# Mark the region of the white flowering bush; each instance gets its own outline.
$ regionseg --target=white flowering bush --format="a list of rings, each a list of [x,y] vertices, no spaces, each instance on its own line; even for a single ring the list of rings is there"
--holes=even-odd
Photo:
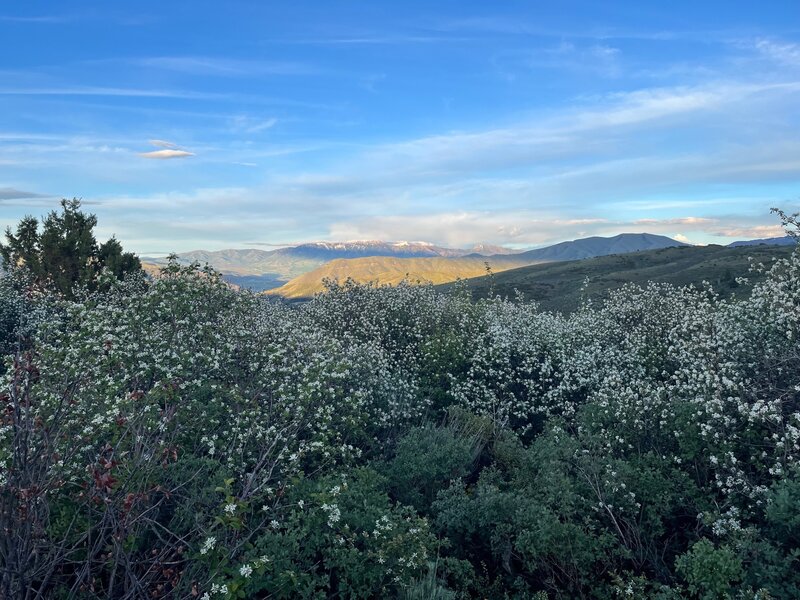
[[[472,301],[462,289],[443,295],[430,286],[329,284],[328,291],[303,306],[289,306],[226,286],[212,270],[169,264],[158,279],[103,280],[97,290],[66,299],[29,290],[21,273],[0,280],[0,323],[5,364],[0,414],[0,597],[108,598],[647,597],[657,598],[794,597],[800,581],[800,325],[800,253],[763,267],[769,274],[743,301],[718,297],[710,287],[627,286],[571,315],[546,313],[519,298]]]

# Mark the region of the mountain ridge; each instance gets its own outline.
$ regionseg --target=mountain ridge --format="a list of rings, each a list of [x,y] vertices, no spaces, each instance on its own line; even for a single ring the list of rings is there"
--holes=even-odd
[[[562,242],[541,248],[531,250],[524,252],[519,255],[540,260],[571,260],[638,251],[691,245],[665,236],[643,232],[639,233],[624,233],[609,237],[595,236]]]
[[[340,242],[317,241],[269,250],[256,248],[212,250],[195,250],[177,254],[178,262],[208,264],[220,272],[227,281],[257,292],[279,288],[296,278],[314,271],[335,260],[374,257],[468,259],[481,265],[486,261],[497,270],[547,262],[573,260],[605,255],[688,245],[668,237],[646,233],[625,233],[610,237],[592,236],[527,250],[512,249],[485,243],[478,243],[467,249],[448,248],[424,241],[404,241],[356,240]],[[790,244],[792,238],[732,241],[730,247],[766,244]],[[167,262],[167,258],[149,258],[145,256],[141,261],[152,273]],[[427,266],[417,263],[414,268],[422,268],[418,273],[409,273],[427,279],[441,279]],[[395,280],[397,275],[392,268],[381,269],[374,265],[369,269],[380,271],[387,280]],[[463,262],[464,271],[461,277],[475,276],[475,266]],[[456,268],[445,268],[445,272],[455,275]],[[403,268],[395,263],[395,268]]]
[[[797,239],[789,235],[781,237],[736,241],[728,244],[728,247],[758,246],[763,245],[769,245],[788,246],[799,243]]]
[[[197,250],[177,254],[178,261],[183,264],[197,263],[210,265],[222,273],[224,278],[233,283],[259,291],[274,288],[334,260],[372,257],[377,256],[411,258],[459,258],[478,251],[485,253],[492,251],[504,255],[516,252],[510,249],[484,244],[468,249],[456,249],[439,246],[429,242],[413,241],[384,242],[377,240],[358,240],[343,242],[312,242],[272,250],[250,249],[227,249],[215,251]],[[167,262],[167,258],[142,257],[142,261],[154,270]]]
[[[423,257],[412,261],[403,258],[374,256],[366,259],[339,259],[323,265],[288,282],[280,287],[269,290],[265,293],[291,299],[307,298],[324,290],[326,280],[353,280],[360,283],[375,282],[379,284],[393,285],[404,279],[439,284],[484,274],[488,268],[495,272],[542,263],[581,259],[607,255],[689,245],[668,237],[644,233],[625,233],[606,238],[597,236],[560,243],[552,246],[514,254],[499,254],[487,256],[471,254],[454,259],[429,260]]]

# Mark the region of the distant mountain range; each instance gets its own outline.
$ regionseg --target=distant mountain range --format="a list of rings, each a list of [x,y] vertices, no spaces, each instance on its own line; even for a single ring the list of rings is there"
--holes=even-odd
[[[593,237],[560,243],[553,246],[512,254],[495,254],[488,256],[471,254],[457,258],[426,258],[408,259],[393,257],[375,257],[356,259],[337,260],[323,265],[279,287],[268,291],[267,293],[293,299],[310,297],[324,289],[324,281],[336,279],[343,281],[348,278],[363,283],[372,281],[382,284],[395,284],[402,280],[442,283],[474,277],[485,273],[488,266],[494,273],[540,263],[573,260],[616,254],[687,245],[668,237],[644,233],[627,233],[608,238]]]
[[[481,275],[487,261],[495,272],[545,262],[564,261],[687,245],[668,237],[644,233],[627,233],[608,238],[590,237],[526,251],[517,250],[486,244],[478,244],[468,249],[451,249],[424,242],[385,242],[381,241],[317,242],[272,250],[250,249],[234,249],[215,251],[200,250],[178,254],[178,260],[185,265],[194,262],[212,265],[228,282],[256,291],[273,290],[293,298],[300,294],[312,294],[322,288],[322,279],[326,277],[343,279],[349,276],[358,281],[375,281],[393,284],[404,278],[438,283]],[[792,243],[792,237],[735,242],[730,246]],[[153,272],[166,263],[166,259],[142,257],[145,267]]]
[[[508,253],[515,251],[481,244],[467,250],[445,248],[424,242],[403,242],[357,241],[353,242],[316,242],[272,250],[250,249],[232,249],[216,251],[197,250],[178,254],[178,259],[183,265],[195,262],[212,266],[230,282],[259,291],[279,286],[295,277],[302,275],[333,260],[380,256],[406,258],[438,257],[453,258],[475,253],[482,254]],[[142,261],[153,268],[167,263],[167,258],[142,257]]]

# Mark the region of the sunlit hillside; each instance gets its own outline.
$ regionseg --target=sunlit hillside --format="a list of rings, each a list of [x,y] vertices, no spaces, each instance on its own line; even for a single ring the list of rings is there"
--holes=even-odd
[[[513,255],[508,257],[468,257],[455,259],[433,258],[406,259],[386,257],[375,257],[352,259],[338,259],[294,279],[280,287],[268,291],[269,294],[291,299],[308,298],[324,290],[326,280],[336,280],[343,282],[349,279],[361,283],[373,282],[384,285],[395,285],[402,281],[439,284],[481,275],[487,273],[487,263],[492,271],[499,271],[530,264],[529,260],[515,259]]]

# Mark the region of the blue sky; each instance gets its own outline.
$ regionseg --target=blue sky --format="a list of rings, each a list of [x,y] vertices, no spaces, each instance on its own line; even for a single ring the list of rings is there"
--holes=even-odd
[[[63,197],[79,196],[100,219],[99,236],[117,235],[126,247],[147,254],[203,248],[262,247],[316,240],[423,240],[456,247],[483,241],[522,248],[586,236],[645,230],[705,244],[781,234],[769,207],[797,208],[800,194],[800,2],[485,2],[308,2],[89,2],[4,2],[0,17],[0,225],[12,224],[25,214],[43,215]]]

